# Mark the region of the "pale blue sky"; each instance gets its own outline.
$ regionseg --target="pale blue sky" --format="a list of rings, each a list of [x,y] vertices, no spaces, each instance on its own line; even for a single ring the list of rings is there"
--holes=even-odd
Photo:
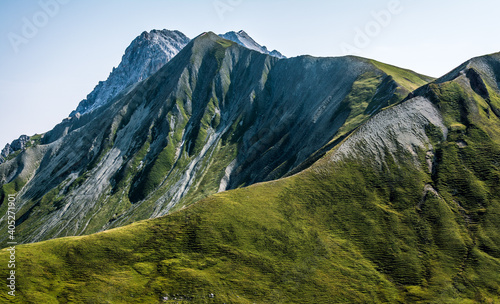
[[[315,1],[281,0],[162,0],[100,0],[2,0],[0,4],[0,128],[0,147],[21,135],[46,132],[68,115],[100,80],[105,80],[114,66],[118,65],[125,49],[134,38],[144,30],[159,29],[177,29],[192,38],[204,31],[222,33],[232,30],[245,30],[258,42],[289,57],[307,54],[318,56],[343,56],[347,45],[359,55],[407,68],[432,76],[441,76],[471,57],[500,51],[500,24],[498,16],[500,4],[497,0],[458,1],[402,0]],[[26,19],[36,23],[36,33],[23,31]],[[40,3],[48,3],[58,1],[58,7],[49,6],[50,16],[45,13]],[[18,39],[27,33],[28,38]]]

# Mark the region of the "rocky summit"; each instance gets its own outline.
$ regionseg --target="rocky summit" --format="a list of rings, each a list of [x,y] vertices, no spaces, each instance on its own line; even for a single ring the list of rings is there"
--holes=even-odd
[[[18,245],[18,298],[21,302],[160,303],[497,303],[500,299],[500,53],[474,58],[438,79],[361,57],[317,58],[309,56],[282,59],[208,32],[194,38],[156,72],[122,91],[95,110],[73,115],[50,131],[37,137],[19,153],[0,165],[0,211],[7,212],[9,195],[15,193],[17,210],[16,236],[24,245]],[[0,259],[8,260],[9,250],[2,249]],[[3,285],[0,299],[7,300],[7,287]],[[0,229],[7,230],[5,219]]]
[[[159,30],[153,30],[149,32],[144,32],[134,40],[126,50],[118,67],[113,69],[106,81],[101,81],[87,97],[87,98],[81,101],[76,110],[69,115],[74,116],[78,113],[82,115],[92,111],[100,107],[109,102],[125,89],[147,78],[156,72],[166,63],[174,57],[190,40],[189,38],[179,31]]]
[[[270,51],[266,47],[259,44],[244,31],[242,30],[237,32],[233,31],[228,32],[224,34],[218,35],[223,38],[237,43],[249,49],[257,51],[261,53],[266,54],[282,59],[286,57],[276,50]]]
[[[8,144],[5,145],[0,154],[0,164],[1,164],[7,160],[14,158],[16,156],[23,151],[30,145],[32,144],[31,139],[29,136],[25,135],[21,135],[18,139],[14,140],[12,143]]]
[[[106,81],[101,81],[87,97],[87,98],[81,101],[76,109],[69,115],[72,117],[78,114],[82,115],[92,111],[112,101],[115,97],[121,93],[123,94],[134,85],[154,74],[177,54],[189,43],[190,39],[182,33],[178,31],[162,30],[153,30],[149,32],[144,32],[135,39],[126,50],[118,67],[113,69]],[[235,32],[234,31],[219,35],[220,36],[253,50],[280,58],[285,58],[276,50],[269,52],[266,47],[261,46],[244,31]]]

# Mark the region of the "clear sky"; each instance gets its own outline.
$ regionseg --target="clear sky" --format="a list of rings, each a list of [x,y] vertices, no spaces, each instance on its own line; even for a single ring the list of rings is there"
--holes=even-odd
[[[317,56],[339,56],[351,53],[407,68],[435,77],[440,76],[472,57],[500,51],[500,22],[498,16],[500,5],[499,0],[444,0],[440,1],[422,0],[308,0],[135,0],[1,0],[0,5],[0,146],[24,134],[31,135],[48,131],[69,114],[100,80],[105,80],[114,66],[118,65],[126,47],[142,31],[154,29],[177,29],[192,38],[205,31],[220,33],[243,29],[259,43],[278,50],[288,57],[306,54]]]

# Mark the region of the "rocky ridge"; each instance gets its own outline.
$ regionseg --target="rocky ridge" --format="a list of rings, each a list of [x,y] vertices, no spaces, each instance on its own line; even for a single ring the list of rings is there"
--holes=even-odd
[[[179,52],[190,40],[189,38],[179,31],[159,30],[153,30],[149,32],[144,32],[136,38],[126,50],[118,67],[114,68],[106,81],[101,81],[87,97],[85,100],[81,101],[76,110],[69,115],[74,116],[77,112],[82,115],[88,113],[109,102],[126,88],[147,78],[156,72]]]
[[[30,141],[30,137],[26,135],[22,135],[17,139],[12,142],[13,143],[7,144],[5,145],[0,154],[0,164],[4,163],[7,159],[13,155],[14,153],[24,151],[27,145]]]
[[[228,32],[224,34],[218,35],[223,38],[237,43],[249,49],[257,51],[264,54],[267,54],[280,59],[287,58],[277,50],[269,51],[266,46],[262,46],[259,44],[244,31],[241,30],[237,32],[233,31]]]

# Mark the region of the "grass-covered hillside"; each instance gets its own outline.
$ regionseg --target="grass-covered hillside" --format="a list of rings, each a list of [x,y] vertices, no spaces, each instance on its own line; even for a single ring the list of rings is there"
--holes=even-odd
[[[500,120],[497,114],[499,90],[492,80],[493,67],[488,74],[465,72],[445,81],[436,81],[416,93],[420,95],[387,109],[370,119],[307,170],[287,178],[217,194],[167,216],[88,236],[56,239],[17,247],[17,303],[496,303],[500,301]],[[4,284],[0,290],[1,300],[9,301]],[[7,260],[7,250],[1,250],[0,260]],[[3,274],[7,265],[1,264]]]
[[[59,237],[89,234],[150,218],[155,218],[180,209],[218,192],[280,178],[306,168],[381,109],[399,103],[410,90],[427,82],[428,78],[409,71],[357,57],[319,58],[304,56],[282,60],[247,49],[212,33],[205,33],[196,38],[154,75],[121,93],[109,103],[87,114],[73,116],[46,133],[24,151],[0,166],[0,213],[5,214],[8,194],[17,193],[17,237],[20,242],[27,243]],[[6,222],[0,220],[0,229],[6,228]],[[0,235],[0,241],[5,241],[7,236]]]

